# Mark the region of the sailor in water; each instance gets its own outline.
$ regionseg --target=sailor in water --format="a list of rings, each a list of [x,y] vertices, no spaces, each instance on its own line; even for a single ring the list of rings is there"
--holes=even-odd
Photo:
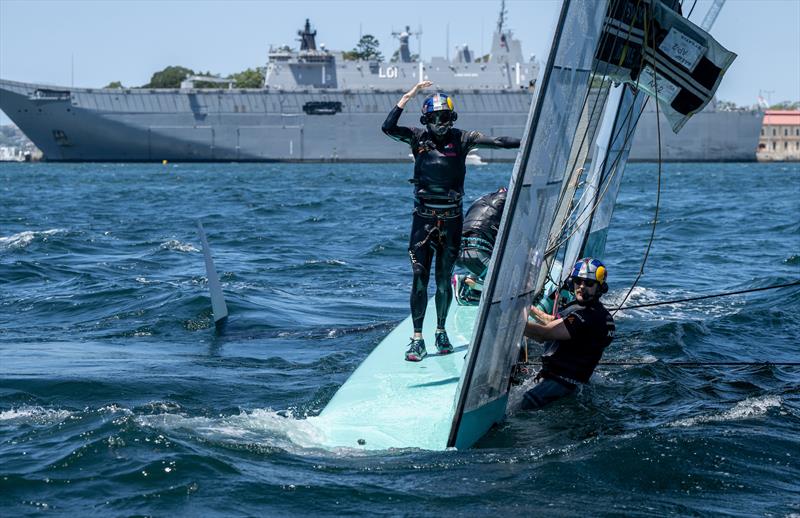
[[[456,264],[468,270],[469,274],[457,274],[453,276],[453,286],[457,303],[461,305],[477,305],[479,301],[483,283],[488,268],[498,231],[507,195],[507,188],[501,187],[496,191],[485,195],[476,200],[470,207],[466,214],[463,225],[461,250]]]
[[[409,255],[412,263],[413,279],[410,301],[414,332],[405,355],[407,361],[421,361],[427,354],[422,330],[427,302],[427,289],[434,253],[436,257],[436,295],[437,325],[435,343],[439,354],[451,353],[453,349],[445,330],[445,323],[452,296],[450,280],[459,251],[463,219],[462,200],[466,170],[465,159],[472,148],[519,148],[519,139],[507,137],[488,137],[476,131],[462,131],[452,127],[457,118],[452,99],[444,93],[436,93],[427,97],[423,104],[421,122],[426,129],[397,126],[405,105],[421,90],[433,85],[431,81],[422,81],[402,96],[383,124],[382,131],[389,136],[410,146],[415,162],[413,179],[415,203],[409,246]]]
[[[600,260],[585,257],[576,263],[571,274],[570,283],[576,299],[562,309],[556,317],[534,307],[530,309],[535,322],[528,321],[524,336],[547,342],[542,359],[542,368],[535,379],[539,382],[523,396],[522,409],[538,409],[560,398],[573,393],[578,385],[587,383],[602,356],[604,350],[613,340],[615,329],[613,317],[599,300],[608,289],[606,268]]]

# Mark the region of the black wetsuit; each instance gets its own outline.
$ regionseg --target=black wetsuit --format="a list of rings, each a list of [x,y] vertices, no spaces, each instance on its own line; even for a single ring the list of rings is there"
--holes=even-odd
[[[462,245],[460,254],[457,262],[459,266],[465,268],[481,280],[486,274],[497,235],[506,199],[507,193],[504,189],[483,196],[476,200],[469,209],[465,217],[462,232]]]
[[[437,325],[443,329],[452,296],[450,280],[459,251],[463,218],[461,200],[463,196],[466,170],[465,161],[468,152],[474,148],[519,148],[519,139],[507,137],[488,137],[476,131],[465,132],[452,127],[443,138],[437,139],[425,129],[404,127],[397,124],[403,110],[395,105],[382,126],[382,131],[392,138],[410,145],[415,161],[413,182],[414,186],[415,204],[409,247],[409,255],[412,263],[413,279],[411,298],[411,310],[415,332],[421,332],[427,303],[427,289],[434,252],[436,256],[436,291]]]

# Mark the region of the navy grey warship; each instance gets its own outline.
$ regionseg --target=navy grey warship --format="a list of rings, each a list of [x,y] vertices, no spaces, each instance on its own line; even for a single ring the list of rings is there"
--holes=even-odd
[[[47,161],[409,161],[408,152],[385,137],[379,129],[387,113],[408,88],[423,79],[433,81],[437,88],[454,96],[461,126],[493,135],[522,136],[539,70],[535,57],[524,58],[520,41],[507,29],[502,6],[488,55],[476,58],[468,45],[459,47],[453,60],[434,57],[429,62],[415,61],[409,48],[410,29],[395,34],[400,42],[395,62],[345,60],[343,52],[318,48],[309,20],[299,33],[300,49],[270,48],[262,89],[196,88],[194,82],[208,78],[189,77],[178,89],[99,89],[58,87],[0,79],[0,108],[39,148]],[[761,114],[752,112],[722,112],[711,106],[691,120],[678,136],[672,133],[664,121],[661,131],[662,160],[686,161],[754,161],[761,124]],[[659,156],[655,112],[644,112],[631,150],[631,160],[655,160]],[[515,150],[481,150],[479,159],[513,161]],[[417,112],[410,108],[400,123],[417,125]]]

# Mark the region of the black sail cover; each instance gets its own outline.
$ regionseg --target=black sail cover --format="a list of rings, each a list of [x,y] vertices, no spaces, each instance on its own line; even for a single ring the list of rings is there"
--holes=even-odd
[[[674,10],[679,8],[673,0],[668,5],[658,0],[616,0],[609,4],[605,28],[605,36],[596,56],[597,71],[619,82],[628,83],[656,98],[672,129],[677,133],[691,116],[704,108],[713,97],[725,73],[737,56],[716,41],[707,33]]]

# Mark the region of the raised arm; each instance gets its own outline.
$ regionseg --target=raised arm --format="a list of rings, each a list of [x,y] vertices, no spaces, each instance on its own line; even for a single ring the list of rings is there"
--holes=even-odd
[[[411,143],[413,136],[413,132],[409,127],[398,126],[399,119],[405,106],[419,91],[432,85],[432,81],[422,81],[413,87],[401,97],[396,106],[392,108],[382,126],[382,131],[389,137],[402,142]]]

